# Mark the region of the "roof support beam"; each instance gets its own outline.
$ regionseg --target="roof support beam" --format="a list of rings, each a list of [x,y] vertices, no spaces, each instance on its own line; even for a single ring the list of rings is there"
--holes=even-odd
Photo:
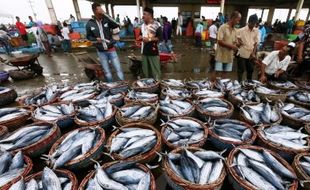
[[[76,0],[72,0],[73,2],[74,8],[78,22],[79,21],[81,20],[81,13],[79,8],[78,1]]]
[[[301,10],[303,6],[304,0],[299,0],[296,8],[295,21],[299,19],[299,17]]]

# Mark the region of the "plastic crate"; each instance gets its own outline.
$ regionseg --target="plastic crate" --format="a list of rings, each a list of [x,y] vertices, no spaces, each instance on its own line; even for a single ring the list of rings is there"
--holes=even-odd
[[[86,28],[74,28],[73,31],[81,34],[86,34]]]

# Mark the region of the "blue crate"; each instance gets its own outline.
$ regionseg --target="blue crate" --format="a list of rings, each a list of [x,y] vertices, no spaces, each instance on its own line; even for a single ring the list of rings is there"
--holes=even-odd
[[[81,34],[86,34],[86,28],[74,28],[73,31],[76,32],[80,33]]]

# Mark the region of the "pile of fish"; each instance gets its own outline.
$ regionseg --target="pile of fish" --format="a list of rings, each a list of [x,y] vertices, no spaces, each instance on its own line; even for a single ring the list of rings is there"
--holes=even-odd
[[[205,88],[201,89],[199,89],[193,92],[194,95],[200,98],[200,97],[203,98],[219,98],[224,96],[224,93],[220,91],[216,90],[212,90]]]
[[[194,106],[190,103],[186,101],[176,100],[171,100],[168,98],[164,99],[166,100],[160,100],[160,110],[164,113],[173,116],[180,116],[185,114],[189,112],[193,107]]]
[[[140,79],[136,81],[137,88],[138,87],[139,87],[143,88],[155,85],[157,82],[155,79],[151,78],[143,78],[145,79]]]
[[[116,82],[102,82],[101,84],[104,90],[110,89],[110,90],[113,94],[120,93],[124,93],[128,92],[129,88],[128,84],[124,81],[118,81]]]
[[[237,143],[242,143],[240,142],[248,141],[253,135],[251,129],[244,125],[245,124],[237,120],[227,119],[223,119],[221,120],[216,120],[210,130],[214,133],[221,139],[225,141],[229,141]]]
[[[308,122],[310,122],[310,112],[309,110],[302,107],[297,106],[291,103],[285,104],[281,103],[283,104],[280,104],[281,109],[281,113],[290,117],[300,120]]]
[[[112,140],[110,149],[110,153],[115,153],[119,154],[122,158],[126,158],[134,156],[139,154],[143,154],[149,151],[156,145],[157,141],[156,133],[152,130],[151,129],[135,128],[120,128],[120,133],[115,136]]]
[[[45,167],[42,173],[42,175],[40,179],[32,179],[28,182],[25,182],[23,178],[11,186],[9,190],[71,190],[73,185],[71,181],[68,177],[58,176],[57,175],[54,171],[46,167]]]
[[[261,101],[259,97],[255,92],[254,90],[236,89],[238,90],[235,90],[231,92],[234,97],[245,104],[252,103],[260,103],[260,101]]]
[[[230,105],[221,99],[219,98],[205,98],[198,101],[198,107],[204,111],[207,112],[223,113],[227,112],[231,109]]]
[[[85,189],[86,190],[98,190],[103,189],[126,190],[149,190],[151,185],[151,176],[150,172],[146,172],[141,169],[132,163],[126,162],[121,162],[113,165],[103,170],[97,162],[95,167],[96,169],[94,177],[89,180]]]
[[[64,93],[60,96],[61,101],[72,101],[74,102],[84,100],[90,98],[91,98],[97,94],[97,93],[96,89],[92,88],[87,89],[87,88],[85,89],[73,89],[68,91]]]
[[[0,187],[1,187],[14,179],[20,176],[24,171],[26,167],[26,164],[24,160],[24,157],[21,151],[20,151],[13,156],[10,152],[2,151],[0,153]]]
[[[202,89],[211,89],[213,86],[212,82],[207,80],[200,80],[196,81],[190,81],[186,82],[186,84],[189,88]]]
[[[310,102],[310,93],[305,91],[292,91],[288,93],[288,97],[289,99],[304,103],[309,104]]]
[[[34,111],[33,116],[36,119],[46,121],[54,121],[65,116],[68,116],[74,113],[74,107],[72,103],[68,104],[70,105],[65,104],[53,105],[46,105],[38,108]]]
[[[3,149],[9,151],[29,146],[39,141],[44,138],[49,134],[52,129],[51,126],[39,125],[32,125],[34,126],[30,126],[21,128],[6,136],[2,139],[0,141],[0,149]]]
[[[282,82],[280,81],[270,81],[270,84],[277,87],[289,89],[296,89],[299,87],[297,86],[293,83],[289,81]]]
[[[60,168],[64,166],[67,163],[71,161],[80,159],[81,158],[88,152],[95,147],[95,146],[100,138],[100,133],[94,128],[89,128],[85,130],[75,130],[69,133],[62,141],[51,155],[44,155],[50,162],[53,169]]]
[[[268,190],[284,190],[289,189],[292,184],[293,180],[296,180],[296,175],[288,169],[280,162],[269,152],[267,150],[257,151],[252,149],[238,148],[240,151],[234,155],[233,161],[233,165],[231,166],[236,172],[240,178],[245,180],[250,185],[254,186],[253,189]]]
[[[4,122],[8,121],[21,116],[29,114],[29,111],[25,109],[16,107],[14,108],[4,108],[0,109],[0,121],[1,123]]]
[[[183,179],[191,183],[194,183],[202,185],[211,184],[218,180],[222,173],[224,169],[224,158],[219,154],[213,151],[201,150],[192,153],[192,152],[184,148],[180,153],[172,153],[172,152],[167,155],[167,160],[170,167],[174,174]]]
[[[279,125],[273,125],[267,128],[263,127],[262,126],[262,130],[258,130],[258,132],[264,139],[272,142],[279,145],[279,146],[283,146],[292,149],[296,150],[305,149],[309,149],[308,140],[306,139],[310,136],[307,134],[303,133],[299,130],[287,126]]]
[[[171,120],[166,123],[167,126],[163,132],[164,136],[163,136],[166,140],[174,145],[180,146],[189,145],[194,143],[198,143],[199,141],[203,140],[205,132],[203,126],[199,123],[195,121],[190,119],[185,119],[179,118],[177,119]]]
[[[76,90],[84,90],[93,89],[97,89],[98,87],[98,83],[95,81],[91,81],[93,82],[85,83],[80,83],[74,86],[73,89]]]
[[[80,107],[77,111],[77,120],[82,123],[94,122],[101,121],[105,120],[111,117],[113,113],[113,107],[109,100],[106,97],[105,99],[95,100],[89,100],[90,105],[89,105],[85,107]]]
[[[168,89],[163,89],[163,94],[166,94],[164,95],[171,97],[169,98],[178,99],[186,99],[191,97],[191,92],[186,89],[174,89],[166,88]]]
[[[58,89],[57,85],[53,85],[53,86],[46,87],[43,91],[38,94],[34,96],[29,96],[24,100],[24,104],[27,105],[35,105],[39,106],[47,103],[53,100],[58,96],[60,92],[64,92],[67,88],[67,90],[70,88],[65,87],[65,89],[63,90]]]
[[[309,176],[310,176],[310,156],[307,156],[305,155],[301,157],[299,161],[299,163],[304,172]]]
[[[161,80],[161,84],[162,83],[167,86],[172,87],[176,87],[181,88],[185,87],[185,85],[182,80],[170,79],[164,79],[166,80]]]
[[[119,109],[122,117],[135,120],[141,120],[141,119],[149,117],[153,112],[154,114],[155,108],[153,106],[147,105],[131,105],[133,106],[129,106],[123,107]]]
[[[242,86],[245,87],[255,87],[265,85],[259,81],[255,80],[250,80],[252,81],[242,81]]]
[[[232,81],[231,79],[218,79],[215,83],[215,87],[220,90],[223,91],[229,91],[241,88],[241,87],[240,83],[236,80]]]
[[[256,86],[256,92],[263,94],[270,94],[274,95],[281,94],[281,90],[278,90],[270,89],[266,87],[262,86],[258,86],[257,88]]]
[[[261,103],[257,105],[244,105],[241,107],[240,108],[243,115],[246,119],[251,121],[256,124],[270,124],[279,121],[280,117],[280,115],[275,107],[270,106],[270,104],[268,103]]]
[[[126,97],[132,100],[134,100],[142,102],[147,102],[153,99],[158,99],[158,95],[153,93],[142,92],[130,91],[127,95]]]
[[[110,102],[112,102],[119,99],[124,95],[121,93],[120,92],[115,94],[111,93],[111,91],[110,90],[106,90],[102,92],[94,99],[98,100],[107,98]]]

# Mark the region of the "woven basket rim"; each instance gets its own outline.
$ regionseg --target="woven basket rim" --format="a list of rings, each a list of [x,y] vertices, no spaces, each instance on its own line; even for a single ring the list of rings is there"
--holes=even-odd
[[[4,125],[4,126],[8,123],[14,122],[22,120],[26,120],[31,117],[31,111],[27,110],[28,111],[24,114],[22,114],[22,115],[8,120],[0,122],[0,125]]]
[[[310,84],[310,82],[304,81],[300,81],[298,80],[294,82],[296,85],[302,89],[306,90],[310,90],[310,88],[306,88],[304,85],[306,82],[306,84]]]
[[[172,117],[170,118],[177,117],[186,116],[190,114],[195,111],[195,105],[191,102],[193,101],[188,100],[184,100],[182,101],[186,101],[186,102],[191,104],[192,107],[186,112],[180,115],[175,116],[170,114],[169,114],[162,112],[159,108],[159,113],[163,116],[168,117]]]
[[[301,157],[306,156],[310,156],[310,153],[308,152],[303,152],[305,153],[300,153],[295,156],[292,165],[295,166],[295,167],[297,171],[304,179],[309,180],[310,180],[310,176],[306,174],[306,173],[303,169],[300,164],[300,161]]]
[[[227,112],[221,113],[216,113],[202,110],[202,109],[197,103],[195,106],[197,111],[201,114],[213,117],[222,116],[226,116],[232,114],[234,110],[234,107],[232,103],[225,99],[221,98],[217,98],[220,99],[222,100],[220,101],[223,101],[228,104],[230,108]]]
[[[138,80],[134,81],[132,84],[132,89],[136,90],[137,89],[141,90],[146,89],[158,88],[160,86],[160,82],[158,80],[154,79],[156,81],[155,84],[144,87],[141,87],[137,86],[137,82]],[[146,78],[141,78],[144,79],[148,79]],[[142,79],[138,79],[140,80]]]
[[[295,84],[297,87],[291,87],[287,88],[283,87],[279,87],[273,84],[269,81],[266,83],[273,88],[275,89],[287,91],[294,89],[292,90],[297,90],[300,88]]]

